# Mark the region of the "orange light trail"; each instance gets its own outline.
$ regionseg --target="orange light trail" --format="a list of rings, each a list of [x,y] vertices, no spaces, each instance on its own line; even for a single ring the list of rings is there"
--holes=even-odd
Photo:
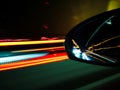
[[[120,34],[119,36],[112,37],[101,42],[93,46],[95,47],[105,43],[117,38],[120,38]]]
[[[48,63],[61,61],[65,60],[69,59],[68,58],[65,52],[57,54],[48,55],[46,59],[46,57],[41,58],[37,58],[23,61],[10,63],[0,65],[0,71],[14,69],[20,68],[24,67],[37,65],[44,64]]]
[[[120,48],[120,45],[118,45],[118,48]]]
[[[15,42],[0,42],[0,46],[7,46],[20,45],[24,45],[37,44],[44,44],[57,43],[62,43],[66,40],[62,39],[58,39],[60,40],[52,40],[38,41],[29,41]]]
[[[51,50],[55,49],[53,50],[57,49],[64,50],[64,46],[58,46],[60,47],[55,47],[45,48],[41,48],[33,49],[21,50],[12,51],[12,53],[21,52],[27,52],[38,51],[47,50]]]
[[[114,46],[112,47],[106,47],[95,49],[94,50],[94,51],[103,50],[112,49],[120,47],[118,46]]]

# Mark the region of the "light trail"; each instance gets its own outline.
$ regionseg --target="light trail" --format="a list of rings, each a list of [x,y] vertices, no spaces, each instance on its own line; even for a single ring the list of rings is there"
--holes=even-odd
[[[76,48],[79,48],[79,46],[75,41],[73,38],[72,41]]]
[[[43,52],[45,53],[36,53],[28,54],[20,55],[10,56],[4,57],[0,57],[0,64],[8,63],[12,62],[19,61],[23,60],[28,59],[39,57],[40,57],[44,56],[48,54],[48,52]]]
[[[116,46],[119,48],[120,48],[120,45]]]
[[[47,50],[51,50],[55,49],[53,50],[58,49],[64,50],[64,46],[60,46],[58,47],[54,47],[46,48],[42,48],[32,49],[22,50],[18,50],[12,51],[12,53],[25,52],[40,51]]]
[[[39,44],[45,44],[58,43],[62,43],[66,40],[62,39],[58,39],[60,40],[52,40],[38,41],[29,41],[15,42],[0,42],[0,46],[8,46],[21,45],[26,45]]]
[[[99,57],[108,61],[115,63],[115,61],[111,60],[108,58],[104,56],[100,55],[96,53],[94,53],[90,51],[88,51],[87,54],[91,54],[95,56]]]
[[[98,26],[98,27],[91,36],[88,40],[85,46],[87,47],[90,41],[101,28],[105,23],[106,25],[106,22],[115,17],[113,16],[111,16],[101,24]]]
[[[94,47],[100,46],[100,45],[110,41],[117,38],[120,38],[120,36],[114,36],[116,37],[112,37],[106,40],[100,42],[100,43],[93,45],[89,47],[88,46],[88,50],[89,50],[93,49],[94,51],[107,49],[119,48],[119,44],[118,46],[108,47],[98,48],[96,49],[93,48],[96,48]]]
[[[94,58],[96,60],[98,60],[105,63],[106,62],[96,57],[89,54],[87,54],[88,56]]]
[[[69,59],[68,58],[66,54],[67,53],[60,53],[59,55],[55,54],[57,55],[54,54],[49,56],[49,58],[47,57],[46,59],[45,57],[41,59],[41,58],[32,59],[23,61],[17,62],[6,64],[4,64],[0,65],[0,71],[14,69],[20,68],[24,67],[37,65],[44,64],[48,63],[61,61]],[[54,56],[54,57],[51,56],[55,55]],[[56,57],[55,58],[55,56],[56,56]]]
[[[117,36],[110,38],[99,43],[95,45],[94,44],[94,48],[96,46],[98,46],[107,42],[117,38],[120,38],[120,36]]]
[[[104,50],[111,49],[118,48],[118,46],[113,46],[115,47],[106,47],[102,48],[94,49],[94,51]]]

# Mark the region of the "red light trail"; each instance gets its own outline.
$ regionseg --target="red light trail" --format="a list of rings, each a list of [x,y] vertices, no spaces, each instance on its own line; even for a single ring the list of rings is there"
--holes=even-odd
[[[48,63],[61,61],[65,60],[69,59],[68,58],[66,54],[66,52],[60,52],[62,53],[50,54],[49,55],[38,58],[30,59],[17,62],[14,62],[5,64],[1,64],[0,67],[0,71],[14,69],[25,67],[37,65],[44,64]]]

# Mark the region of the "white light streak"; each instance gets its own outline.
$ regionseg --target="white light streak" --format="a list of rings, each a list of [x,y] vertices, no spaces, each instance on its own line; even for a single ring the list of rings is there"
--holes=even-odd
[[[35,53],[31,54],[19,55],[15,56],[3,57],[0,58],[0,64],[12,62],[23,60],[28,59],[39,57],[47,55],[49,53],[45,52],[47,53]]]

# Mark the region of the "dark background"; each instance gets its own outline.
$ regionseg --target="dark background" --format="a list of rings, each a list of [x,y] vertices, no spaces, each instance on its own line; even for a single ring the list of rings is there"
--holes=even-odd
[[[0,3],[0,38],[27,38],[38,39],[42,36],[53,37],[58,37],[63,36],[63,38],[66,34],[68,32],[76,25],[86,19],[99,13],[104,12],[107,10],[108,4],[110,0],[18,0],[14,1],[4,1]]]

